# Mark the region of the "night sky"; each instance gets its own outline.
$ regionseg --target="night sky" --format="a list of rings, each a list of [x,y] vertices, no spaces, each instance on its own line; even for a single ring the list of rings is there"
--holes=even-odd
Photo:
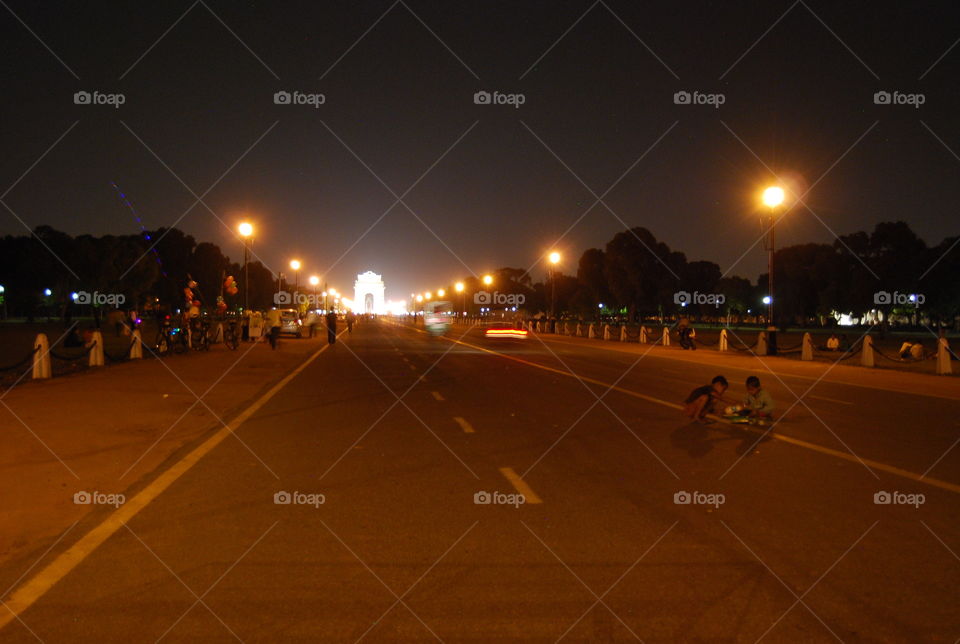
[[[564,252],[564,272],[575,272],[578,256],[628,226],[642,226],[689,258],[714,260],[726,271],[756,280],[767,262],[758,245],[737,263],[759,234],[757,193],[776,173],[809,195],[780,222],[777,243],[833,242],[833,235],[871,229],[879,221],[904,219],[931,245],[960,232],[960,126],[958,97],[960,18],[955,2],[472,2],[225,2],[97,3],[12,1],[1,11],[4,85],[0,187],[9,210],[0,209],[0,234],[22,234],[43,223],[73,234],[132,234],[141,229],[110,186],[115,181],[131,199],[148,229],[175,225],[237,259],[242,255],[235,224],[249,218],[257,228],[254,252],[275,272],[295,256],[304,262],[303,274],[319,274],[344,290],[365,269],[382,273],[393,298],[503,266],[530,267],[554,245]],[[123,106],[73,104],[75,91],[124,94]],[[275,91],[324,94],[322,106],[273,104]],[[476,105],[474,92],[523,93],[524,105]],[[924,105],[876,105],[875,91],[923,94]],[[674,104],[674,93],[723,94],[722,106]]]

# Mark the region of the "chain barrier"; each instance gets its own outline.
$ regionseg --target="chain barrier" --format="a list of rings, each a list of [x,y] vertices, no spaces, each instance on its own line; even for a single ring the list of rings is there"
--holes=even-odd
[[[40,347],[36,345],[33,350],[29,353],[22,359],[16,363],[11,365],[7,366],[0,367],[0,372],[10,371],[18,369],[24,366],[33,359],[34,355],[36,354]]]
[[[129,345],[122,355],[118,357],[113,356],[104,349],[104,355],[106,359],[114,363],[121,362],[128,360],[133,348],[137,342],[137,338],[133,337]]]
[[[92,342],[89,346],[85,347],[81,354],[74,356],[67,356],[57,353],[51,349],[48,354],[52,357],[62,361],[76,361],[87,357],[90,352],[97,344],[97,342]]]

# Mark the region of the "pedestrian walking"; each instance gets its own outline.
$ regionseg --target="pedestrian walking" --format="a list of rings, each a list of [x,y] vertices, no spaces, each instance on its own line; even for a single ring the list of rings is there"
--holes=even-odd
[[[335,312],[331,310],[326,314],[325,318],[327,330],[328,343],[333,345],[336,341],[336,334],[337,316]]]
[[[345,317],[347,326],[348,334],[352,334],[352,330],[355,320],[355,316],[352,311],[347,313]]]
[[[278,309],[274,308],[267,312],[268,339],[272,349],[276,350],[282,323],[281,313]]]

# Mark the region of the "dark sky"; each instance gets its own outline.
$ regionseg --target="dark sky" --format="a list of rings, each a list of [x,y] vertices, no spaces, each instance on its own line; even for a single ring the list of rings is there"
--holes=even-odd
[[[778,227],[778,243],[825,242],[884,220],[905,219],[930,245],[959,232],[960,159],[960,128],[958,91],[960,15],[954,2],[493,2],[223,2],[99,3],[8,0],[10,11],[1,8],[4,89],[0,189],[5,191],[63,135],[68,132],[2,199],[29,228],[45,223],[73,234],[136,233],[140,228],[109,186],[115,180],[133,201],[147,228],[175,225],[237,257],[241,247],[233,230],[246,217],[257,225],[256,253],[276,271],[294,257],[344,290],[363,269],[383,272],[391,298],[501,266],[529,267],[557,242],[570,273],[584,248],[603,245],[624,226],[645,226],[673,248],[754,280],[766,265],[758,246],[736,263],[758,236],[757,193],[776,173],[811,191]],[[325,94],[323,106],[273,104],[277,90]],[[124,94],[123,106],[73,104],[77,90]],[[523,106],[473,104],[477,90],[524,94]],[[923,106],[874,104],[875,91],[923,94]],[[724,105],[676,105],[675,91],[723,94]],[[0,234],[25,234],[24,225],[3,208]],[[636,162],[603,201],[584,211]],[[384,214],[419,179],[402,201]]]

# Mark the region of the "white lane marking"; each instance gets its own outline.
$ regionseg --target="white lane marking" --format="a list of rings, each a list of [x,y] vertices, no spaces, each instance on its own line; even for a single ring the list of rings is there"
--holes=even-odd
[[[475,431],[471,424],[462,417],[453,417],[453,420],[462,428],[465,433],[475,433]]]
[[[503,467],[498,469],[504,476],[514,487],[517,491],[523,495],[527,504],[541,504],[543,501],[517,473],[511,467]]]
[[[431,391],[431,395],[438,401],[443,401],[446,399],[437,391]]]
[[[8,610],[0,615],[0,631],[17,618],[137,514],[182,476],[229,435],[234,432],[322,353],[332,345],[328,344],[323,346],[236,417],[151,482],[131,499],[117,509],[39,572],[2,602]]]
[[[842,400],[836,399],[810,394],[805,397],[840,404],[849,405],[853,406],[853,402]]]

